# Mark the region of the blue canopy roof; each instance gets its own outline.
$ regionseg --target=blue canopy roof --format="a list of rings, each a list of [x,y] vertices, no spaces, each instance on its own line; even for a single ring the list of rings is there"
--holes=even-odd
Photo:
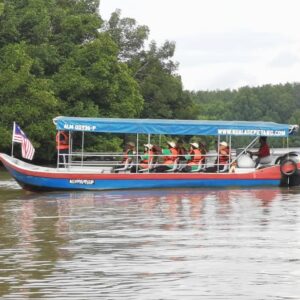
[[[294,127],[286,124],[280,124],[271,122],[227,121],[216,121],[212,120],[208,121],[200,120],[178,120],[156,119],[130,119],[108,118],[90,118],[68,117],[59,116],[53,120],[57,130],[78,131],[94,132],[127,133],[154,134],[181,135],[205,135],[212,136],[223,135],[246,136],[261,136],[284,137],[288,136],[293,130]]]

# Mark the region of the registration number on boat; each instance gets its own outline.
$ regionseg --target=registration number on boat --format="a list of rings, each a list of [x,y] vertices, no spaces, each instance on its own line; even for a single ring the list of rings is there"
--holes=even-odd
[[[64,127],[65,130],[70,130],[87,131],[95,131],[96,127],[96,126],[89,125],[71,124],[65,124]]]
[[[93,180],[84,180],[76,179],[72,179],[68,181],[72,184],[90,185],[92,185],[96,182]]]

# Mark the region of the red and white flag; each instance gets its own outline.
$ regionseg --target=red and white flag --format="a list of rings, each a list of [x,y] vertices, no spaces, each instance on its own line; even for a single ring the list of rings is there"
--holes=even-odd
[[[27,137],[25,133],[23,132],[19,126],[19,125],[14,122],[13,132],[13,136],[12,141],[14,142],[21,143],[22,157],[29,160],[32,160],[35,152],[35,150],[29,139]]]

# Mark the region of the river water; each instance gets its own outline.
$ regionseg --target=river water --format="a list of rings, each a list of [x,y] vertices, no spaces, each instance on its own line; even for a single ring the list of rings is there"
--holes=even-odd
[[[300,188],[286,189],[275,188],[261,189],[184,189],[129,191],[34,193],[24,192],[4,171],[0,174],[0,299],[135,299],[139,300],[156,299],[300,299]]]

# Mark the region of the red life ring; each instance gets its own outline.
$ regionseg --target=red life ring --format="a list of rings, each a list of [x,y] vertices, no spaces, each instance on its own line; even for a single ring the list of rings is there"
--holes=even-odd
[[[287,159],[283,161],[282,162],[280,165],[280,170],[281,174],[285,175],[286,176],[290,176],[294,175],[297,171],[297,165],[295,161],[291,159]]]

